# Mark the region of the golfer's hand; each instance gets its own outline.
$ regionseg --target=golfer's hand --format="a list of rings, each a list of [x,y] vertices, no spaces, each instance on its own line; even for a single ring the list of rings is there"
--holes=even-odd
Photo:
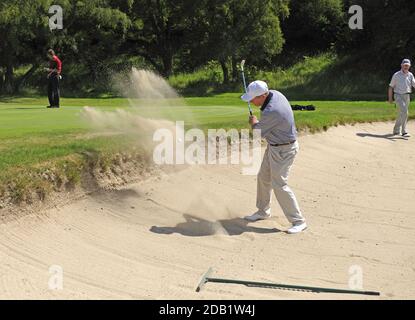
[[[257,116],[252,115],[254,116],[250,116],[249,119],[249,124],[252,126],[258,123],[259,122],[256,117]]]

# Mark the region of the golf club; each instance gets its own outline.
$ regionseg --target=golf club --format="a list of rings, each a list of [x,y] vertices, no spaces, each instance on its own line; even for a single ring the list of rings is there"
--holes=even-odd
[[[241,66],[242,76],[245,92],[246,93],[247,93],[247,89],[246,82],[245,78],[244,71],[245,60],[242,60],[241,62]],[[249,112],[251,116],[253,115],[250,103],[248,100],[248,104]]]

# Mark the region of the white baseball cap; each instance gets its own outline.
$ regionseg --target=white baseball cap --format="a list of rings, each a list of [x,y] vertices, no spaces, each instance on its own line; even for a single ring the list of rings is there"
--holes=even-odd
[[[411,61],[409,59],[405,59],[402,61],[402,65],[407,65],[411,66]]]
[[[250,83],[247,89],[247,93],[245,93],[242,97],[241,95],[241,99],[247,102],[251,101],[253,99],[258,96],[262,95],[269,92],[268,85],[263,81],[257,80],[251,83]]]

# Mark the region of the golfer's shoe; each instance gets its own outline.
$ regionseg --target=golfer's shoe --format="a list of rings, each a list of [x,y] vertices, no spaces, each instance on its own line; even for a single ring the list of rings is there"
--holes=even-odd
[[[262,211],[258,211],[253,214],[248,216],[245,216],[244,219],[250,221],[250,222],[254,222],[259,220],[263,220],[267,219],[271,217],[271,215],[270,211],[266,212]]]
[[[400,135],[400,132],[393,132],[393,135]]]
[[[299,233],[303,231],[307,228],[307,225],[304,221],[303,223],[295,225],[294,225],[290,228],[287,231],[288,234],[294,234]]]
[[[410,136],[410,134],[406,132],[404,133],[402,133],[402,137],[404,137],[409,138]]]

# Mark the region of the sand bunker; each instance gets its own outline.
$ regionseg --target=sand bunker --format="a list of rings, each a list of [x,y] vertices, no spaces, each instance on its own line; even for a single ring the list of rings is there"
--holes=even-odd
[[[256,223],[248,223],[239,218],[255,210],[256,177],[240,175],[240,166],[232,165],[190,167],[183,171],[159,177],[112,192],[90,195],[69,205],[34,214],[0,225],[0,297],[5,298],[133,299],[275,299],[296,298],[305,299],[358,298],[377,299],[373,297],[309,293],[245,287],[235,285],[207,284],[201,293],[195,293],[195,287],[209,267],[215,268],[215,276],[253,280],[341,288],[347,288],[353,270],[361,270],[364,289],[382,292],[381,298],[415,298],[415,208],[415,139],[406,140],[385,135],[392,129],[390,124],[369,124],[334,128],[325,133],[300,137],[300,152],[292,171],[291,182],[310,225],[309,230],[299,235],[288,235],[283,232],[289,225],[273,199],[273,219]],[[55,279],[61,272],[63,277],[61,283]],[[412,121],[408,127],[415,133],[415,126]]]

